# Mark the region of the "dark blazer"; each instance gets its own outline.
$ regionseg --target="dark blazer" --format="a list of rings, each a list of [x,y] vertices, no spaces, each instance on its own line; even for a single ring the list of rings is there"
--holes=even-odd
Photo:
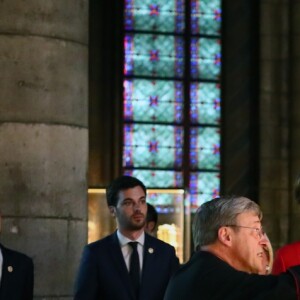
[[[185,265],[181,267],[171,280],[167,288],[164,300],[181,300],[185,299],[192,300],[248,300],[252,299],[259,300],[297,300],[296,286],[299,282],[300,266],[295,267],[288,272],[278,276],[270,275],[263,275],[249,274],[245,272],[238,271],[220,259],[208,252],[201,251],[201,252],[194,254],[190,261]]]
[[[33,267],[33,263],[32,259],[25,255],[21,253],[7,248],[0,244],[0,246],[3,257],[2,275],[0,287],[0,300],[33,300],[33,286],[34,282]]]
[[[272,272],[274,274],[279,274],[286,271],[288,268],[296,265],[300,265],[300,241],[298,241],[284,246],[278,249],[275,256]]]
[[[80,265],[78,276],[75,285],[75,300],[131,300],[135,299],[133,288],[131,284],[128,272],[121,250],[116,232],[100,240],[85,246]],[[171,276],[178,268],[179,264],[178,258],[176,257],[174,248],[168,244],[145,233],[144,256],[139,300],[162,300],[164,295],[165,290]]]

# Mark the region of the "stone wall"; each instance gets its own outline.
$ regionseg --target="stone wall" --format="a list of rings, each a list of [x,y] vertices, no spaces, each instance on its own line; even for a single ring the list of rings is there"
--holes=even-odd
[[[300,205],[295,202],[293,191],[294,180],[300,171],[300,147],[299,130],[300,118],[299,77],[300,73],[299,46],[299,25],[300,1],[276,0],[261,0],[260,5],[261,12],[260,21],[260,137],[260,190],[259,201],[263,209],[266,227],[274,247],[276,248],[286,243],[300,238]]]

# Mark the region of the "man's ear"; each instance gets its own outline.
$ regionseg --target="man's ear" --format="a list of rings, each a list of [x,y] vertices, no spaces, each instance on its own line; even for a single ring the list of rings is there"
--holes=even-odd
[[[222,227],[220,227],[218,231],[218,238],[220,242],[228,246],[230,246],[232,242],[232,238],[231,231],[228,227],[224,226]]]
[[[115,218],[116,216],[116,207],[112,206],[110,206],[108,207],[111,215]]]

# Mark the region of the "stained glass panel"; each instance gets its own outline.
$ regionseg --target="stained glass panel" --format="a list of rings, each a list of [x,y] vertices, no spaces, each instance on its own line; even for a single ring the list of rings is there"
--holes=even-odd
[[[197,169],[218,170],[220,169],[220,129],[212,127],[195,127],[190,130],[190,137],[191,135],[190,141],[191,145],[190,146],[190,163],[193,170]]]
[[[182,123],[183,119],[183,83],[177,81],[149,80],[136,79],[132,80],[124,80],[124,119],[127,121],[160,122],[169,123]]]
[[[154,0],[125,0],[125,29],[128,30],[160,32],[168,32],[183,33],[184,29],[185,22],[184,15],[185,8],[184,4],[184,0],[152,1]]]
[[[180,168],[182,165],[183,143],[183,128],[179,126],[159,125],[129,124],[125,124],[124,127],[123,167],[133,167],[137,168],[141,167],[148,168]]]
[[[191,41],[191,77],[196,80],[197,78],[202,79],[219,80],[220,76],[221,66],[221,47],[219,39],[205,38],[192,38]]]
[[[191,124],[207,124],[220,125],[220,117],[221,113],[220,108],[221,102],[220,95],[221,93],[219,84],[211,83],[190,83],[190,100],[191,98],[190,112]]]
[[[189,189],[190,189],[188,197],[190,201],[191,207],[190,207],[192,212],[195,212],[196,210],[201,204],[219,196],[220,188],[220,172],[196,172],[190,174],[190,184]]]
[[[158,213],[180,213],[182,209],[184,197],[184,193],[169,193],[151,192],[151,190],[148,190],[147,200],[150,204],[154,205]]]
[[[191,0],[191,28],[192,34],[220,35],[221,27],[221,0]]]
[[[138,178],[145,184],[147,188],[182,188],[183,186],[183,176],[182,172],[177,171],[173,171],[151,170],[145,170],[137,169],[131,170],[125,169],[124,172],[125,175],[133,176]]]
[[[184,45],[183,38],[181,37],[161,35],[143,34],[126,34],[124,41],[125,56],[124,71],[124,75],[144,76],[175,77],[183,77],[184,57]]]

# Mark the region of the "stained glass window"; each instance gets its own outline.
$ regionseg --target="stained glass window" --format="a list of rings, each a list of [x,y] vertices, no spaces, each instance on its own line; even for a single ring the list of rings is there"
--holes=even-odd
[[[192,38],[190,47],[191,49],[191,75],[193,79],[202,79],[215,80],[219,79],[220,73],[221,62],[220,43],[219,39],[203,38]]]
[[[147,122],[151,123],[155,122],[172,123],[182,124],[183,120],[183,83],[178,81],[156,80],[151,80],[135,79],[133,80],[124,80],[124,118],[126,121],[143,122]],[[199,101],[197,98],[197,87],[195,87],[196,90],[194,99],[195,102]],[[215,99],[209,100],[214,101]]]
[[[200,205],[218,195],[220,190],[221,116],[221,87],[220,82],[222,62],[221,57],[222,44],[221,35],[221,0],[124,0],[124,30],[123,103],[123,173],[138,177],[148,188],[179,189],[184,190],[184,195],[175,195],[164,193],[155,193],[148,199],[163,213],[176,211],[177,203],[187,201],[192,212]]]
[[[183,173],[179,171],[152,170],[134,169],[133,170],[127,169],[126,171],[126,168],[124,174],[136,177],[143,181],[149,189],[150,188],[182,188],[183,186]]]
[[[139,31],[162,32],[183,33],[185,28],[185,11],[184,0],[170,1],[137,0],[125,0],[125,31]]]
[[[221,111],[220,107],[221,101],[221,96],[220,85],[215,83],[204,83],[194,82],[190,84],[190,120],[192,124],[203,124],[220,125],[220,116]]]
[[[184,42],[182,37],[154,34],[143,34],[137,33],[135,34],[126,34],[124,39],[125,59],[124,74],[127,75],[160,77],[183,77],[183,68]],[[213,53],[211,53],[208,59],[212,59]]]
[[[191,0],[191,30],[192,34],[200,34],[213,35],[220,36],[221,20],[221,0],[209,0],[207,1]]]
[[[182,150],[183,138],[183,128],[178,126],[163,125],[153,124],[149,125],[143,124],[125,124],[124,129],[124,155],[123,166],[126,167],[138,168],[142,167],[145,168],[150,167],[154,169],[158,168],[171,169],[175,169],[182,168],[182,156],[183,148]]]

